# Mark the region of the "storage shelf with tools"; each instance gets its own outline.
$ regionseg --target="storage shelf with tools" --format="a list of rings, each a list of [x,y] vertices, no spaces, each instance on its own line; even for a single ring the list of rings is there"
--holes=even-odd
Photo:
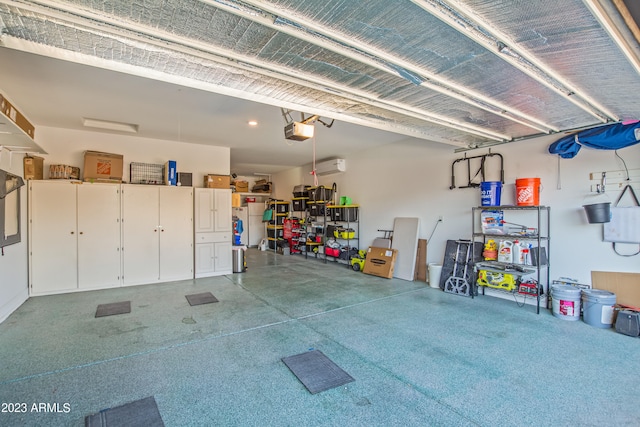
[[[306,228],[304,224],[304,220],[302,220],[298,217],[294,216],[285,220],[283,237],[288,241],[291,254],[302,253],[305,249],[305,232]]]
[[[352,204],[344,205],[333,205],[327,206],[327,214],[331,222],[327,229],[327,241],[325,249],[325,255],[330,259],[336,262],[342,263],[351,268],[350,258],[358,254],[359,240],[359,205]]]
[[[487,261],[485,262],[479,262],[475,264],[477,269],[483,269],[497,272],[501,272],[511,274],[515,276],[522,276],[535,273],[537,269],[527,268],[524,266],[517,264],[507,263],[495,261]]]
[[[290,201],[274,200],[270,200],[268,206],[273,212],[271,220],[269,220],[266,226],[267,238],[269,248],[277,252],[280,243],[285,241],[284,232],[284,225],[285,219],[289,217]]]
[[[326,210],[326,202],[322,200],[320,201],[311,201],[307,203],[307,215],[305,223],[304,248],[304,254],[306,259],[309,255],[313,255],[316,259],[320,255],[324,255],[324,245],[326,241],[326,227],[327,223]],[[324,260],[326,263],[326,256]]]
[[[332,188],[322,186],[312,187],[306,187],[306,192],[308,199],[306,203],[307,212],[306,231],[305,258],[311,254],[316,258],[320,258],[327,262],[327,257],[325,253],[325,246],[327,239],[327,226],[329,220],[327,206],[332,204],[333,196],[336,190],[335,184]]]
[[[302,186],[303,188],[298,191],[294,191],[294,196],[292,199],[291,217],[285,222],[286,226],[290,224],[291,229],[290,236],[288,239],[291,253],[294,254],[301,254],[305,252],[307,247],[305,244],[306,239],[307,205],[308,197],[306,191],[302,191],[306,186]]]
[[[482,296],[493,291],[499,291],[496,296],[505,293],[522,296],[525,302],[527,297],[535,298],[536,312],[539,313],[542,301],[547,309],[550,302],[542,296],[548,294],[550,279],[549,265],[550,221],[550,206],[481,206],[472,208],[472,241],[485,244],[484,261],[474,263],[474,268],[478,276],[476,284],[482,289]]]

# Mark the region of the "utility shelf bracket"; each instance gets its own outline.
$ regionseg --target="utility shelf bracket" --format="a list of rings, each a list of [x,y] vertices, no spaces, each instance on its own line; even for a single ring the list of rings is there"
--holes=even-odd
[[[480,182],[484,181],[485,181],[485,169],[487,158],[497,156],[500,161],[500,182],[504,184],[504,163],[503,156],[498,153],[493,153],[489,150],[488,154],[470,157],[464,156],[463,158],[457,159],[452,163],[451,172],[451,183],[450,190],[457,188],[476,188],[480,186]],[[456,187],[456,182],[455,171],[457,163],[466,163],[467,178],[467,182],[465,186]],[[478,159],[475,163],[480,163],[476,171],[472,177],[472,169],[471,165],[472,161]],[[479,182],[473,182],[477,177],[481,178]]]

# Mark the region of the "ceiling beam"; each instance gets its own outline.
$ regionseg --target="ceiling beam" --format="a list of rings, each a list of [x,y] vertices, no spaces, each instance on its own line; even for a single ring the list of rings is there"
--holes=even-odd
[[[625,4],[620,0],[614,0],[614,5],[610,1],[592,0],[583,0],[591,12],[596,18],[628,60],[635,70],[640,74],[640,64],[638,38],[640,35],[640,31],[637,26]]]
[[[596,101],[575,88],[570,83],[550,69],[543,63],[520,47],[517,43],[485,22],[464,5],[457,1],[449,1],[445,8],[441,1],[429,0],[410,0],[415,4],[439,19],[454,29],[482,46],[490,52],[559,94],[575,105],[604,123],[618,121],[618,117]]]
[[[291,36],[311,43],[382,71],[404,78],[397,69],[406,70],[412,74],[420,77],[421,81],[420,85],[465,103],[505,118],[512,121],[545,133],[558,130],[555,126],[541,120],[473,90],[446,79],[423,68],[383,51],[359,42],[348,36],[342,35],[335,31],[330,32],[313,22],[300,17],[292,17],[288,14],[283,16],[283,11],[266,2],[258,0],[243,0],[242,4],[251,5],[256,10],[241,7],[241,3],[232,0],[224,3],[214,0],[198,0],[204,3],[253,21]],[[230,3],[240,5],[234,8]]]
[[[292,101],[283,101],[261,95],[252,94],[225,86],[173,75],[128,64],[105,59],[76,52],[66,51],[60,48],[48,46],[4,35],[1,39],[1,45],[7,48],[49,57],[56,59],[62,58],[66,61],[156,80],[200,90],[229,96],[263,104],[286,108],[297,111],[307,111],[309,107]],[[331,117],[341,121],[375,129],[386,131],[411,137],[464,148],[467,144],[427,134],[406,126],[399,125],[393,126],[385,122],[361,118],[321,108],[315,108],[315,112],[324,117]],[[255,71],[247,67],[245,71]]]
[[[20,4],[19,8],[47,17],[62,25],[80,26],[97,35],[105,37],[114,37],[120,40],[124,39],[156,46],[160,48],[185,54],[261,74],[327,93],[336,94],[352,101],[383,109],[438,125],[496,141],[510,141],[510,136],[450,118],[399,104],[373,98],[371,94],[359,91],[327,81],[321,80],[314,76],[306,76],[300,73],[250,58],[241,56],[231,51],[215,48],[210,45],[153,28],[94,13],[50,0],[39,0],[37,5]],[[344,114],[331,113],[323,112],[322,116],[335,117],[343,120]],[[386,130],[396,131],[399,124]],[[333,92],[327,92],[328,87]],[[1,4],[7,0],[0,0]],[[425,135],[422,139],[429,139]],[[449,140],[446,144],[453,144]]]

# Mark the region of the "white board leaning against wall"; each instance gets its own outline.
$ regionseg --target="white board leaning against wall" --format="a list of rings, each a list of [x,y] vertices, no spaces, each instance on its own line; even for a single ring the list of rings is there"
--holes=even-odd
[[[412,281],[414,280],[416,258],[417,254],[418,236],[420,226],[420,222],[419,218],[406,218],[400,217],[395,219],[394,223],[392,245],[392,249],[397,249],[398,253],[394,269],[394,278]]]

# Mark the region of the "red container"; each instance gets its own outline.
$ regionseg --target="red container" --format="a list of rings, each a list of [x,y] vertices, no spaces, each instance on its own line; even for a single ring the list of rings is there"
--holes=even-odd
[[[520,179],[516,179],[516,201],[518,206],[538,206],[541,187],[541,182],[540,178],[524,178]]]
[[[326,249],[325,247],[325,253],[327,256],[338,257],[339,257],[341,251],[340,250],[340,249],[335,248],[331,248],[327,247]]]

